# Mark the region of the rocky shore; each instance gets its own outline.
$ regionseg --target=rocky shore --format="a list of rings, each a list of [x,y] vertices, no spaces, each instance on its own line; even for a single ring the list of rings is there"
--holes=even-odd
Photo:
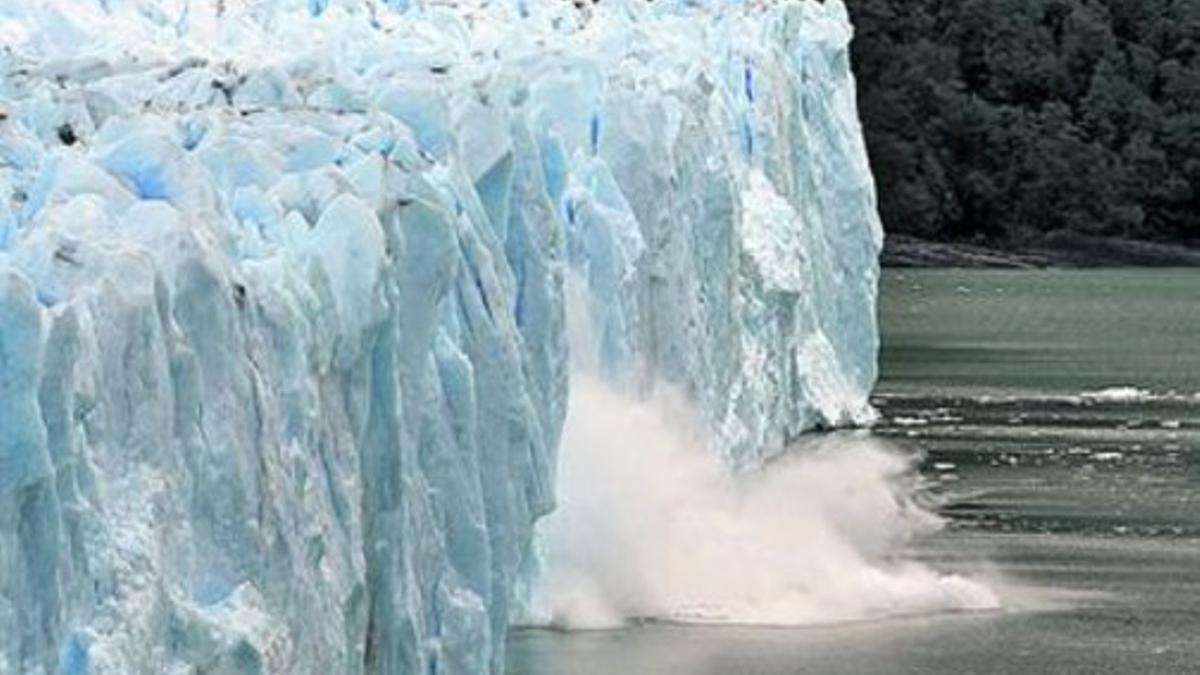
[[[880,263],[885,267],[910,268],[956,267],[961,268],[1028,268],[1061,267],[1075,268],[1147,266],[1154,267],[1200,267],[1200,248],[1107,237],[1095,237],[1072,233],[1059,232],[1049,234],[1034,246],[1002,248],[998,245],[955,242],[937,242],[901,234],[887,235]]]

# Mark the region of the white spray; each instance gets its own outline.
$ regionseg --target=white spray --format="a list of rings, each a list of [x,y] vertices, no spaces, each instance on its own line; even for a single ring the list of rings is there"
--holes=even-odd
[[[561,460],[559,509],[541,524],[546,568],[536,590],[532,609],[534,622],[574,629],[610,628],[632,619],[783,625],[827,623],[907,614],[996,608],[1000,601],[986,586],[962,577],[944,575],[905,556],[913,537],[941,526],[940,520],[914,502],[916,483],[911,457],[866,434],[849,433],[815,436],[761,471],[734,477],[707,447],[700,426],[681,397],[662,394],[640,401],[619,393],[593,375],[576,371],[573,380]],[[577,314],[572,317],[574,341],[587,331]]]

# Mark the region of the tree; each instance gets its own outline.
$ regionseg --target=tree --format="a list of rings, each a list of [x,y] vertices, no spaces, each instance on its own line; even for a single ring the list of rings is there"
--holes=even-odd
[[[860,109],[879,188],[881,212],[888,230],[944,239],[989,239],[999,243],[1027,243],[1054,230],[1200,243],[1200,0],[847,0],[859,31],[852,52],[860,84]]]

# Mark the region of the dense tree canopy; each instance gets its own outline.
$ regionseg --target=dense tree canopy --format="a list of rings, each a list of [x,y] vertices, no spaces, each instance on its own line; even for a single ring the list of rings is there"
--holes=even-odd
[[[953,240],[985,238],[995,242],[1030,243],[1053,231],[1200,244],[1200,0],[847,0],[858,30],[853,52],[860,88],[861,112],[880,192],[880,209],[889,231]]]

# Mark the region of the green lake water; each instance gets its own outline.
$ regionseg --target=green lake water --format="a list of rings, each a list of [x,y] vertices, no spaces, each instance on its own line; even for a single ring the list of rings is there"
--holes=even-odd
[[[938,615],[804,628],[707,627],[654,624],[600,632],[517,631],[510,639],[510,672],[522,675],[780,675],[803,674],[891,675],[1200,674],[1200,270],[1002,271],[948,270],[892,270],[885,273],[881,295],[881,378],[874,401],[882,416],[873,433],[921,457],[922,499],[949,520],[946,529],[921,541],[910,554],[944,571],[986,576],[998,587],[1005,608],[990,612]]]

